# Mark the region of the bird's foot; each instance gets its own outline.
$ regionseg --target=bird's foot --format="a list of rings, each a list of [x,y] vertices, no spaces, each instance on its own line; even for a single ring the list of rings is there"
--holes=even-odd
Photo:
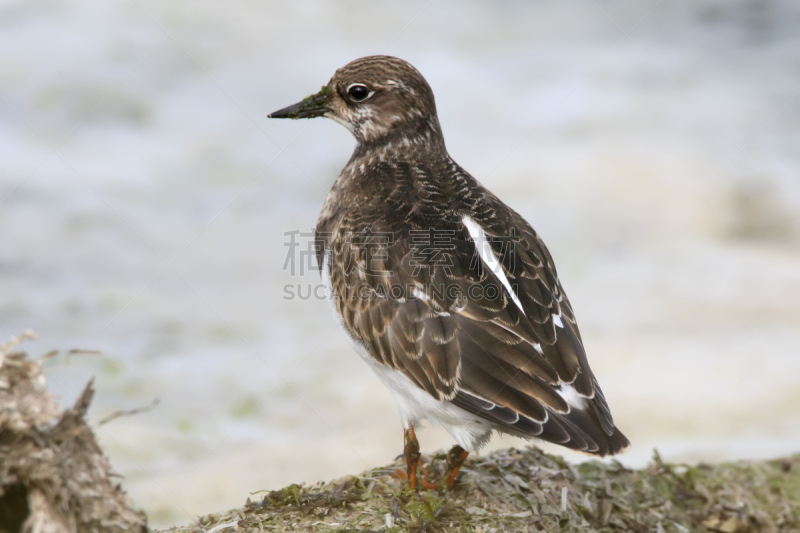
[[[458,474],[465,461],[469,454],[468,452],[458,445],[454,445],[447,455],[447,468],[442,483],[447,491],[451,490]]]
[[[404,431],[404,455],[407,469],[404,473],[400,468],[394,472],[397,477],[407,482],[410,489],[417,490],[421,487],[425,489],[434,490],[442,488],[448,491],[452,489],[457,476],[469,453],[458,445],[453,446],[446,456],[446,468],[443,479],[439,484],[429,481],[430,475],[426,466],[419,463],[421,457],[419,444],[412,425]]]

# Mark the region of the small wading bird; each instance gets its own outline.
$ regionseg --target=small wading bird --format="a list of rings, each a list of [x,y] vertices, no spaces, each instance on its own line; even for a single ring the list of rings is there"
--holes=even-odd
[[[334,311],[348,338],[396,399],[405,432],[404,451],[410,488],[418,488],[417,469],[420,453],[413,427],[425,418],[446,428],[457,443],[448,454],[444,484],[450,489],[466,457],[486,443],[494,430],[555,443],[597,456],[621,453],[630,443],[615,426],[607,402],[589,366],[574,315],[546,246],[529,224],[451,159],[446,150],[431,88],[421,74],[407,62],[394,57],[374,56],[358,59],[341,68],[318,93],[269,115],[270,119],[328,117],[347,127],[357,140],[356,150],[332,187],[316,226],[316,251]]]

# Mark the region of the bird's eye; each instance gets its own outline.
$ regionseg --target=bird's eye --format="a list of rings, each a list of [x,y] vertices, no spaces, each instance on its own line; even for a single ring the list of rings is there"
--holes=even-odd
[[[366,99],[371,95],[371,91],[364,85],[360,84],[354,84],[349,86],[347,91],[349,96],[353,101],[358,102],[364,101]]]

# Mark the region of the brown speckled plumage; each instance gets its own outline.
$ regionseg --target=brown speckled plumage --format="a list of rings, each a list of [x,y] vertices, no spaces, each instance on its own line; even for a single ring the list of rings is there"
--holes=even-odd
[[[420,73],[403,60],[384,56],[361,58],[338,70],[314,102],[310,99],[270,115],[276,118],[326,116],[349,127],[359,144],[331,190],[317,223],[318,260],[327,267],[336,310],[347,332],[380,365],[393,369],[440,402],[448,402],[484,421],[493,429],[552,442],[600,456],[622,452],[630,443],[614,425],[607,403],[589,366],[572,308],[560,284],[552,256],[531,226],[454,162],[446,151],[431,89]],[[503,269],[501,274],[480,257],[475,231],[482,231]],[[358,95],[370,94],[358,102],[348,92],[355,85],[365,86]],[[433,243],[423,250],[420,242]]]

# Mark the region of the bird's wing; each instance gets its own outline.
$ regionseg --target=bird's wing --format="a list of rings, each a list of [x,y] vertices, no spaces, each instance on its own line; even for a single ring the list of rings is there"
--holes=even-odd
[[[535,437],[601,456],[626,449],[629,441],[615,428],[610,411],[590,369],[570,304],[560,285],[551,256],[537,234],[523,218],[496,199],[489,196],[488,217],[475,210],[457,220],[439,221],[434,229],[390,231],[354,210],[344,216],[325,253],[336,308],[347,330],[379,362],[401,372],[436,399],[451,402],[514,433]]]

